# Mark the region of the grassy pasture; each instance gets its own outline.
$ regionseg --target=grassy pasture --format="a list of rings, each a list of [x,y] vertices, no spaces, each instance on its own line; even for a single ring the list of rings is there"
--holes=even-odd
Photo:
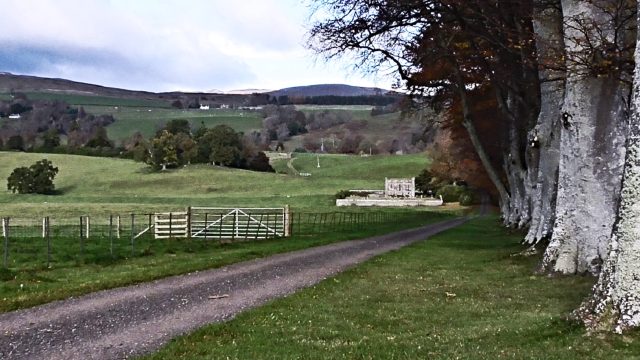
[[[146,165],[123,159],[86,157],[71,155],[0,152],[0,178],[5,180],[14,167],[27,165],[46,157],[61,169],[54,182],[61,195],[17,195],[4,189],[0,190],[0,216],[11,216],[14,225],[25,219],[31,221],[36,232],[41,216],[51,216],[53,225],[65,218],[69,224],[77,224],[79,215],[91,215],[95,225],[112,213],[145,213],[157,211],[179,211],[190,205],[212,206],[277,207],[290,204],[294,212],[336,211],[333,195],[342,188],[382,188],[384,176],[414,176],[428,163],[424,155],[359,157],[338,155],[320,156],[321,168],[316,168],[316,156],[301,153],[294,163],[302,171],[313,173],[310,178],[284,174],[262,173],[203,165],[192,166],[162,173],[150,171]],[[136,242],[135,251],[131,256],[128,234],[116,241],[114,259],[109,254],[109,242],[103,235],[86,241],[84,255],[80,255],[78,236],[61,235],[53,239],[53,264],[51,269],[46,269],[46,243],[41,239],[28,244],[13,244],[10,250],[11,270],[0,272],[0,312],[112,287],[120,286],[200,269],[208,268],[285,251],[398,230],[442,219],[443,214],[434,214],[431,208],[403,221],[394,221],[361,228],[336,229],[330,232],[296,235],[287,239],[221,245],[214,242],[191,241],[157,242],[141,239]],[[367,211],[354,208],[340,211]]]
[[[192,109],[186,110],[143,107],[100,106],[84,106],[87,112],[95,114],[111,114],[116,118],[116,122],[107,127],[109,138],[116,140],[121,140],[130,136],[138,130],[146,137],[154,136],[156,130],[167,122],[174,119],[185,119],[190,121],[192,129],[198,129],[203,122],[208,128],[223,124],[233,127],[236,131],[248,132],[260,129],[262,125],[262,118],[257,112],[226,109],[216,109],[206,110]]]
[[[293,295],[239,315],[229,322],[209,326],[175,340],[155,354],[144,359],[449,359],[637,359],[640,352],[640,339],[637,333],[623,336],[599,334],[587,335],[582,327],[566,320],[566,316],[588,293],[594,279],[589,277],[546,277],[533,275],[532,271],[539,259],[509,256],[521,250],[519,243],[522,234],[510,233],[499,226],[496,218],[480,218],[460,227],[395,252],[377,257],[353,269]]]
[[[60,171],[54,182],[61,194],[52,196],[11,194],[4,186],[0,191],[0,215],[29,217],[53,216],[70,218],[86,214],[103,216],[112,213],[171,211],[182,209],[186,206],[211,206],[278,207],[288,204],[295,210],[334,210],[334,194],[341,189],[379,189],[383,187],[385,177],[413,177],[429,163],[423,154],[399,156],[377,156],[367,157],[336,155],[320,155],[321,168],[317,168],[316,155],[299,153],[293,163],[298,171],[312,173],[310,177],[291,176],[287,174],[261,173],[235,169],[198,165],[165,172],[151,172],[147,165],[129,160],[109,158],[100,158],[70,155],[0,152],[0,180],[4,181],[13,169],[19,166],[27,166],[42,158],[49,158]],[[286,159],[275,164],[277,169],[286,168]]]

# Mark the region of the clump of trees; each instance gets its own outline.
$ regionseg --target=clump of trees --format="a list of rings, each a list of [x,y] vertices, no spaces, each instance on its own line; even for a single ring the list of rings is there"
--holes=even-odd
[[[265,144],[275,140],[280,142],[288,140],[291,137],[308,132],[307,125],[308,123],[306,115],[301,111],[296,110],[294,106],[285,106],[267,105],[260,110],[263,117],[262,131],[261,133],[264,138]]]
[[[7,179],[7,188],[14,193],[25,194],[31,193],[44,194],[53,194],[55,190],[55,186],[53,181],[59,169],[52,164],[48,159],[42,159],[28,167],[19,167],[14,169]]]
[[[128,145],[135,160],[146,162],[157,170],[164,170],[194,163],[206,163],[223,166],[247,169],[257,171],[274,172],[267,157],[264,153],[253,146],[250,140],[227,125],[218,125],[212,128],[200,127],[195,133],[191,132],[190,123],[186,120],[172,120],[156,133],[154,137],[147,141],[139,134],[134,134]]]
[[[113,142],[107,136],[106,127],[116,120],[110,115],[95,115],[87,113],[82,107],[76,108],[69,106],[66,102],[57,100],[29,100],[26,95],[14,92],[12,100],[0,101],[0,118],[14,114],[21,114],[19,119],[9,119],[0,125],[0,143],[4,144],[4,149],[18,151],[49,152],[69,153],[108,156],[114,156],[119,154],[121,150],[116,148]],[[66,137],[66,144],[61,141],[62,136]]]

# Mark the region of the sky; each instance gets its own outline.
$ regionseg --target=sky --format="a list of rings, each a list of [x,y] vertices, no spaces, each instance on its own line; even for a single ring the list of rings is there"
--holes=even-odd
[[[384,75],[365,75],[354,69],[348,57],[328,63],[305,46],[306,32],[313,21],[307,0],[0,0],[4,16],[0,22],[0,72],[60,78],[128,89],[155,91],[198,91],[248,89],[277,89],[292,86],[326,83],[344,83],[353,85],[391,88],[392,79]]]

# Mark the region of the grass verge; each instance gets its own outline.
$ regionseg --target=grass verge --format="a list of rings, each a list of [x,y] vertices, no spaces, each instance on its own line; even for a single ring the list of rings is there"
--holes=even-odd
[[[621,359],[637,358],[640,353],[640,340],[637,333],[625,336],[587,336],[581,327],[565,319],[567,314],[576,307],[589,291],[594,279],[587,277],[562,277],[552,278],[531,275],[538,259],[510,256],[521,249],[518,244],[522,234],[510,234],[498,226],[495,218],[481,218],[422,242],[373,259],[360,266],[293,295],[239,315],[231,321],[206,327],[192,334],[174,340],[160,351],[144,359],[474,359],[514,358],[519,359]]]
[[[134,284],[174,275],[223,266],[229,264],[279,253],[307,248],[345,240],[362,238],[391,232],[444,220],[452,216],[440,213],[428,213],[423,217],[413,217],[404,222],[387,223],[371,225],[364,229],[355,229],[317,235],[295,236],[289,238],[264,241],[240,242],[229,244],[220,244],[212,241],[207,243],[202,240],[173,240],[164,247],[156,246],[147,256],[109,261],[105,260],[93,263],[79,263],[74,266],[49,269],[37,268],[22,271],[0,270],[0,312],[5,312],[105,289]]]

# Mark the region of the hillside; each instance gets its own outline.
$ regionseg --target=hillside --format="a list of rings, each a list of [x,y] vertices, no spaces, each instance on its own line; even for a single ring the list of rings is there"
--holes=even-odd
[[[282,174],[263,173],[204,165],[196,165],[173,171],[161,172],[150,172],[147,165],[129,160],[109,158],[100,158],[71,155],[0,152],[0,181],[4,184],[0,193],[0,216],[29,216],[35,219],[39,216],[50,215],[69,218],[83,214],[104,215],[111,213],[121,213],[177,210],[189,205],[234,207],[239,206],[273,207],[288,204],[297,209],[334,209],[334,193],[340,190],[354,188],[383,188],[384,177],[405,177],[414,176],[427,165],[427,158],[422,154],[399,156],[377,156],[367,157],[336,155],[320,156],[321,168],[316,168],[316,156],[303,154],[293,163],[303,171],[313,173],[309,178]],[[61,195],[50,196],[13,194],[6,189],[6,179],[13,169],[19,166],[27,166],[42,158],[50,159],[60,170],[54,182]]]
[[[375,96],[386,95],[391,91],[379,88],[361,87],[342,84],[318,84],[320,85],[299,86],[286,88],[270,92],[268,93],[273,96],[307,97],[322,96]]]
[[[101,96],[130,99],[162,99],[167,100],[185,96],[192,96],[207,97],[206,100],[221,101],[229,103],[241,103],[254,93],[266,93],[272,96],[279,96],[283,95],[295,97],[334,96],[372,96],[397,94],[384,89],[354,86],[343,84],[323,84],[291,87],[273,91],[261,89],[248,89],[225,91],[214,89],[204,92],[182,92],[178,91],[158,93],[146,91],[115,88],[63,79],[55,78],[48,78],[25,75],[17,75],[0,71],[0,93],[8,93],[12,91],[31,93],[50,93],[51,97],[55,98],[56,94],[87,96]]]
[[[203,92],[199,93],[181,92],[169,92],[159,93],[144,91],[115,88],[63,79],[41,77],[25,75],[18,75],[2,72],[0,76],[0,94],[14,91],[27,93],[32,98],[55,99],[64,100],[74,105],[89,104],[104,104],[108,102],[101,98],[99,103],[91,99],[98,97],[112,99],[109,105],[116,104],[118,100],[156,100],[164,103],[167,107],[172,100],[188,97],[201,99],[210,102],[242,105],[246,102],[247,96],[242,94],[214,94]],[[69,99],[78,99],[74,101]]]

